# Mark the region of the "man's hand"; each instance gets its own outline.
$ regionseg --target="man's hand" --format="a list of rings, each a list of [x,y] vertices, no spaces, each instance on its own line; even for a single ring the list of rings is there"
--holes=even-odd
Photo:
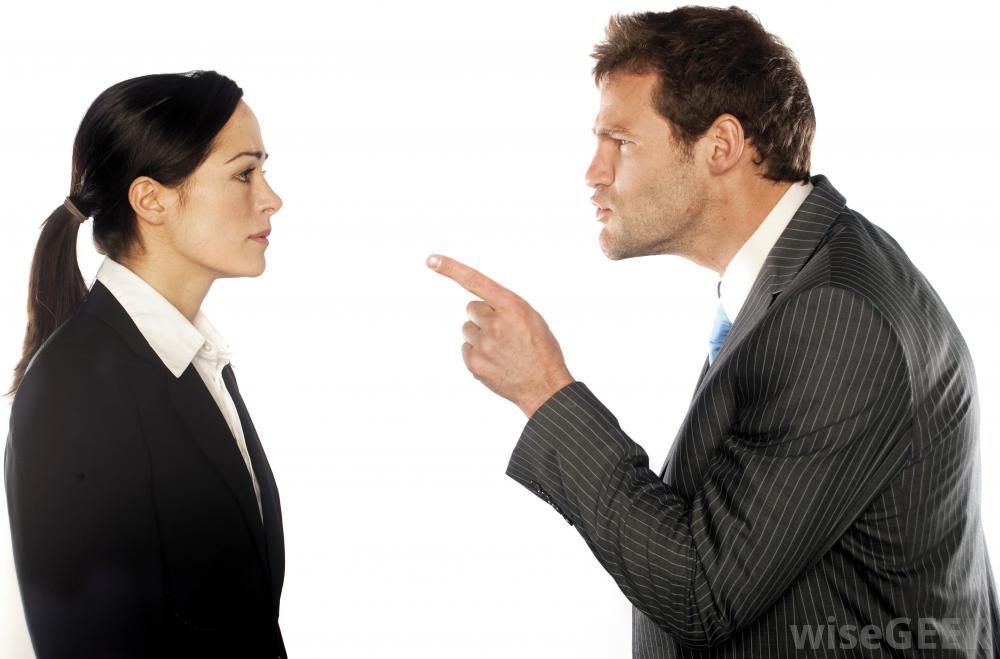
[[[428,267],[449,278],[482,300],[471,301],[466,308],[470,319],[463,326],[464,343],[461,349],[465,365],[474,376],[492,391],[516,404],[529,418],[549,397],[574,380],[566,367],[560,347],[543,319],[526,301],[474,269],[446,256],[432,255],[427,260]]]

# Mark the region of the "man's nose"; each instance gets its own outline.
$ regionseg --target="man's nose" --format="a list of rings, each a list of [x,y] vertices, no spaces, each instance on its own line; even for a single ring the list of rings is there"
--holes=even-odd
[[[585,181],[588,186],[596,189],[597,187],[610,185],[613,181],[613,170],[607,158],[602,155],[602,150],[598,148],[585,174]]]

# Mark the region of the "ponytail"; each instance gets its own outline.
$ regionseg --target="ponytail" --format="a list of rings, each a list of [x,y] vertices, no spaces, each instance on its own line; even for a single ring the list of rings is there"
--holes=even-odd
[[[13,383],[6,395],[11,396],[15,394],[32,359],[46,339],[54,333],[57,328],[71,316],[87,294],[87,288],[78,266],[76,251],[77,238],[82,219],[87,219],[70,200],[53,211],[42,225],[41,232],[33,257],[29,279],[27,314],[27,327],[24,340],[21,359],[15,368]]]

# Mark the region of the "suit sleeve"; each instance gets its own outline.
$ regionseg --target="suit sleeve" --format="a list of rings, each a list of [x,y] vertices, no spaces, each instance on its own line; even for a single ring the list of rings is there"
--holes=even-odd
[[[636,608],[685,646],[711,647],[733,636],[771,606],[796,579],[829,550],[880,489],[903,467],[908,454],[911,391],[905,358],[894,331],[872,305],[850,291],[827,287],[809,290],[782,302],[751,332],[734,356],[736,409],[726,436],[708,442],[718,446],[693,497],[684,497],[649,469],[647,453],[624,433],[613,415],[582,382],[574,382],[553,395],[529,420],[510,458],[507,474],[550,503],[574,525],[596,557]],[[692,423],[687,433],[706,431]]]
[[[5,456],[5,483],[15,564],[27,624],[38,658],[159,656],[152,621],[163,587],[154,565],[149,497],[148,470],[126,388],[112,383],[98,383],[70,367],[71,359],[57,373],[50,359],[29,369],[14,401]]]

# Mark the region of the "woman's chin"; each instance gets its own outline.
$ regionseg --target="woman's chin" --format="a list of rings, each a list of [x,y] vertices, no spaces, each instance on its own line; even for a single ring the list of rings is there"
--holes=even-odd
[[[249,270],[244,276],[251,277],[257,277],[263,274],[266,268],[266,262],[262,258],[259,265]]]
[[[219,278],[252,278],[260,276],[266,270],[266,263],[262,256],[258,262],[244,264],[239,267],[233,267],[223,270]]]

